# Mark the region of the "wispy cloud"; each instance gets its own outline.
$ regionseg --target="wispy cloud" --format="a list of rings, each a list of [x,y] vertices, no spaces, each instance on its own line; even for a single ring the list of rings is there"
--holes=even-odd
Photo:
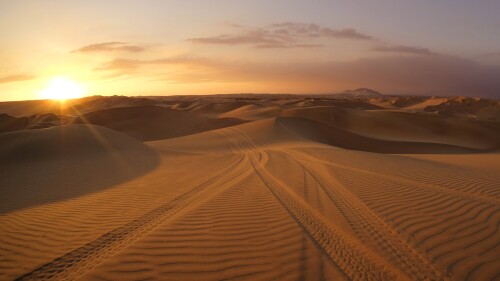
[[[174,71],[164,75],[166,82],[193,83],[212,81],[221,85],[235,83],[245,83],[267,91],[314,93],[334,92],[346,89],[364,86],[376,89],[384,92],[398,94],[431,95],[445,95],[450,96],[461,95],[478,96],[500,98],[500,67],[484,65],[471,60],[445,55],[435,54],[426,56],[396,56],[368,58],[345,62],[276,63],[229,63],[222,61],[209,61],[206,68],[187,67],[178,72]],[[152,63],[169,62],[170,58],[143,62],[147,64]]]
[[[187,40],[193,43],[206,44],[220,44],[233,45],[250,44],[254,45],[267,44],[280,44],[287,39],[285,38],[278,39],[272,37],[264,30],[258,30],[254,31],[248,31],[242,34],[236,34],[230,35],[226,34],[215,36],[210,37],[192,38]]]
[[[192,57],[170,57],[168,58],[163,58],[147,60],[131,59],[119,58],[108,61],[97,67],[93,70],[105,73],[102,77],[103,79],[115,78],[128,75],[143,74],[151,74],[152,67],[157,67],[154,72],[159,73],[166,73],[172,71],[172,69],[179,70],[178,67],[182,67],[183,71],[186,71],[192,73],[194,77],[196,71],[212,69],[216,64],[210,60],[202,58]],[[159,66],[171,66],[167,69],[158,67]]]
[[[307,23],[285,22],[271,25],[270,28],[273,31],[279,34],[286,34],[297,37],[307,38],[330,37],[328,38],[344,39],[367,40],[373,40],[373,37],[362,33],[353,28],[334,29],[317,25],[318,24]]]
[[[22,81],[31,80],[35,78],[35,76],[22,74],[17,74],[13,75],[10,75],[2,77],[0,77],[0,84],[2,84],[16,82]]]
[[[275,43],[277,44],[264,44],[256,46],[257,48],[261,48],[266,49],[266,48],[270,49],[275,48],[319,48],[323,46],[324,45],[318,44],[281,44]]]
[[[99,71],[104,70],[133,70],[137,68],[140,64],[140,60],[136,60],[117,58],[119,59],[114,59],[105,63],[98,67],[94,69]]]
[[[292,89],[296,92],[330,92],[350,88],[364,86],[390,93],[399,94],[430,95],[442,95],[453,96],[458,95],[500,98],[500,66],[486,65],[467,59],[445,55],[436,54],[427,56],[398,56],[367,58],[346,62],[300,63],[280,64],[242,65],[225,72],[242,81],[248,79],[269,85],[281,85],[283,93]]]
[[[146,65],[175,65],[206,66],[212,64],[208,59],[188,57],[173,57],[171,58],[164,58],[149,60],[139,60],[118,58],[105,63],[102,65],[94,69],[99,71],[106,70],[132,70],[136,69],[141,66]]]
[[[390,53],[412,54],[421,55],[429,55],[434,53],[432,52],[428,48],[416,47],[399,45],[393,46],[386,45],[382,46],[377,46],[371,49],[372,51]]]
[[[118,52],[116,51],[125,52],[140,52],[145,50],[145,48],[140,46],[134,45],[130,45],[126,43],[122,42],[103,42],[105,43],[100,43],[87,45],[73,51],[74,52],[86,53],[97,52]]]
[[[442,54],[401,56],[396,53],[391,55],[340,62],[330,61],[319,62],[261,63],[227,61],[196,57],[171,57],[146,60],[132,59],[115,59],[107,62],[95,69],[110,77],[125,75],[136,75],[153,78],[157,81],[165,81],[165,83],[213,83],[222,87],[240,83],[253,86],[257,90],[281,92],[323,93],[364,86],[376,89],[387,93],[423,95],[464,95],[500,98],[500,66],[486,65],[467,59]],[[245,88],[244,91],[252,91],[252,88]]]
[[[191,38],[187,40],[193,43],[202,44],[240,45],[249,45],[260,48],[301,48],[318,47],[322,45],[309,42],[313,39],[340,39],[363,40],[376,40],[373,37],[362,33],[352,28],[334,29],[320,26],[316,24],[304,23],[286,22],[271,25],[261,28],[253,28],[237,27],[241,31],[233,34],[223,34],[214,36]]]

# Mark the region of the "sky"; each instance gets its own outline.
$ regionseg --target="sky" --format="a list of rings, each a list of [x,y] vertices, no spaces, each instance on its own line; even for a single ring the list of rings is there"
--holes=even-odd
[[[388,94],[417,95],[471,96],[500,98],[500,0],[379,0],[375,1],[333,0],[244,1],[240,0],[124,0],[116,1],[86,0],[1,0],[0,5],[0,101],[38,99],[52,81],[62,78],[72,81],[84,89],[85,95],[161,95],[251,93],[333,93],[363,87],[371,88]]]

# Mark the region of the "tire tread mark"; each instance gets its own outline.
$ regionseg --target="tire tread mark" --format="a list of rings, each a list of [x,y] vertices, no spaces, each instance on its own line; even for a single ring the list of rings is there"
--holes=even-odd
[[[337,163],[329,161],[316,157],[304,154],[305,153],[294,152],[295,154],[299,154],[306,158],[314,158],[318,162],[319,162],[342,169],[348,170],[361,173],[366,174],[387,180],[393,182],[412,186],[435,192],[442,193],[455,197],[458,197],[464,199],[476,201],[489,204],[496,206],[500,206],[500,200],[487,196],[478,194],[473,192],[469,192],[457,190],[433,184],[421,182],[397,176],[393,176],[370,171],[362,168],[352,167]]]
[[[355,240],[351,240],[348,236],[331,227],[328,222],[297,195],[291,192],[285,187],[265,169],[265,164],[268,160],[268,154],[258,149],[252,140],[241,131],[234,129],[224,131],[235,143],[241,150],[250,156],[250,163],[256,173],[265,185],[292,217],[309,235],[317,245],[343,273],[346,277],[352,280],[404,280],[408,279],[402,273],[396,272],[392,269],[379,263],[376,258],[364,250]],[[244,145],[228,132],[233,132],[244,139]]]
[[[293,152],[282,150],[286,153],[317,181],[321,189],[325,192],[332,203],[336,205],[357,234],[364,240],[371,240],[375,241],[378,249],[384,252],[390,257],[395,260],[394,262],[410,277],[415,280],[446,280],[445,275],[438,270],[429,265],[432,263],[429,258],[418,252],[406,242],[382,219],[347,189],[338,182],[335,188],[328,187],[324,180],[320,176],[316,175],[301,162],[292,157]]]
[[[94,240],[43,265],[15,279],[16,280],[49,280],[53,279],[62,280],[70,280],[85,273],[115,253],[128,246],[160,225],[177,216],[191,204],[201,197],[200,201],[206,201],[213,197],[214,193],[207,197],[203,197],[208,187],[221,182],[220,177],[224,178],[222,184],[234,181],[240,181],[250,174],[251,170],[236,175],[228,178],[228,175],[234,174],[235,167],[243,167],[245,156],[244,155],[221,172],[174,199],[158,207],[122,226],[106,233]]]

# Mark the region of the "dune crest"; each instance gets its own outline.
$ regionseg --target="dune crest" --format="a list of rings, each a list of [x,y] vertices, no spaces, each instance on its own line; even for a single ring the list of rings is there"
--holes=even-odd
[[[495,280],[499,275],[500,176],[498,172],[500,135],[499,122],[478,117],[483,107],[494,111],[489,103],[459,98],[412,98],[372,95],[353,95],[349,97],[276,95],[250,95],[128,98],[124,97],[92,98],[73,101],[80,113],[69,116],[60,124],[55,123],[61,115],[0,116],[0,123],[13,120],[22,125],[0,135],[0,280],[353,280]],[[446,102],[440,110],[455,106],[454,100],[471,111],[448,115],[424,109]],[[50,128],[41,128],[44,123],[52,124]]]
[[[45,129],[15,132],[0,134],[0,195],[2,201],[0,212],[3,213],[66,199],[97,191],[146,173],[157,165],[158,159],[155,152],[142,143],[130,137],[102,127],[83,125],[68,125]]]
[[[79,116],[74,119],[73,123],[78,124],[90,124],[102,126],[124,133],[143,141],[149,141],[182,136],[234,125],[242,123],[242,121],[235,119],[215,119],[188,112],[174,110],[166,108],[154,106],[138,106],[134,107],[124,107],[95,111]]]

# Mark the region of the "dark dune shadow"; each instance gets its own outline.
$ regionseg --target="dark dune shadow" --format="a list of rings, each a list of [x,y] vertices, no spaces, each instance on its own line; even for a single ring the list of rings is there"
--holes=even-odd
[[[485,152],[485,151],[464,147],[446,144],[418,142],[394,141],[376,139],[363,136],[341,129],[310,120],[299,118],[281,117],[277,119],[277,123],[288,130],[302,137],[318,142],[346,149],[370,152],[392,154],[459,154]]]
[[[74,121],[75,124],[90,124],[102,126],[128,135],[143,141],[150,141],[173,138],[212,130],[237,125],[245,122],[241,120],[232,118],[210,118],[196,113],[170,109],[156,106],[135,106],[133,107],[121,107],[95,111],[77,117]]]
[[[500,147],[500,123],[478,120],[471,118],[455,118],[432,114],[379,110],[381,111],[356,110],[338,107],[318,107],[314,108],[291,109],[283,111],[280,116],[307,119],[329,126],[351,132],[358,135],[362,135],[377,139],[391,139],[395,137],[402,142],[439,143],[482,150],[493,150]]]
[[[0,214],[6,213],[39,205],[56,202],[73,198],[102,190],[127,181],[153,170],[159,163],[160,159],[156,152],[141,142],[128,136],[99,126],[77,125],[70,125],[45,129],[22,131],[0,134]]]

